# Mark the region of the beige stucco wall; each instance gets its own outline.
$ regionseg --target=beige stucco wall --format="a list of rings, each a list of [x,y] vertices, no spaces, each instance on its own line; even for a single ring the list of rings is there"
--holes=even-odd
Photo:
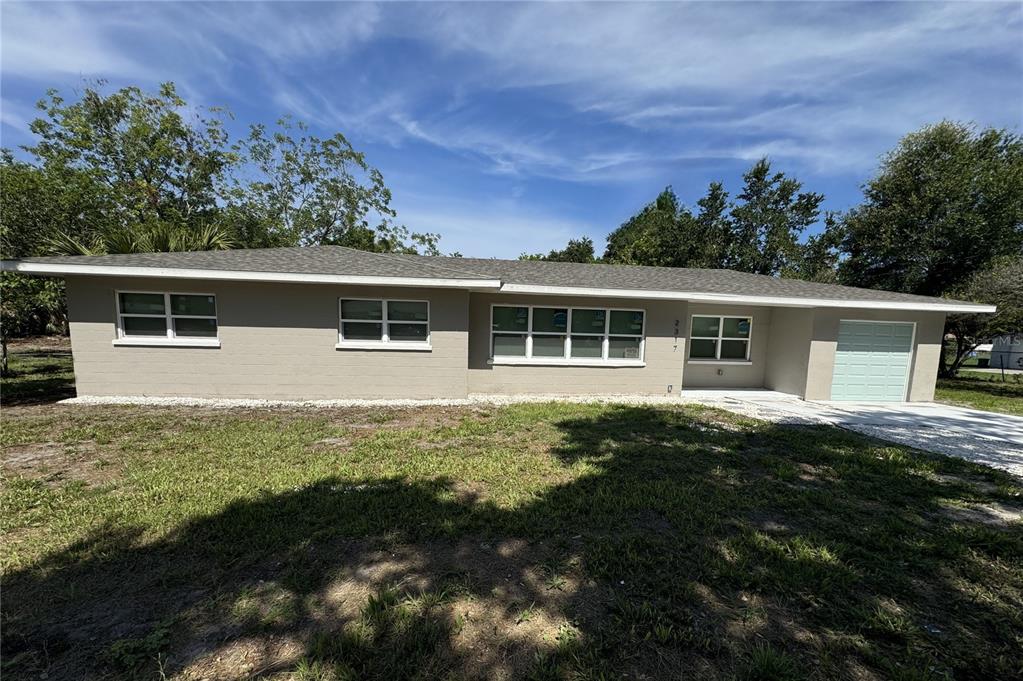
[[[744,363],[724,361],[711,363],[687,360],[684,371],[683,384],[685,388],[762,388],[764,384],[765,368],[768,362],[768,349],[773,309],[765,307],[753,307],[689,303],[685,326],[685,331],[687,338],[691,330],[691,316],[699,315],[750,316],[752,320],[750,343],[750,363]]]
[[[588,297],[536,296],[513,296],[505,294],[471,293],[469,308],[469,341],[468,374],[469,393],[519,394],[538,393],[563,394],[611,393],[648,394],[667,394],[669,384],[674,395],[680,390],[685,344],[682,334],[686,322],[684,302],[629,299],[601,299]],[[496,365],[490,364],[490,308],[492,304],[511,305],[541,305],[569,307],[610,307],[644,309],[646,329],[645,367],[610,367]]]
[[[808,366],[805,398],[809,400],[830,400],[836,347],[840,320],[851,320],[914,322],[916,326],[913,355],[910,369],[908,399],[912,401],[929,401],[933,399],[941,348],[945,314],[940,312],[918,312],[882,310],[818,308],[814,313]]]
[[[67,291],[77,389],[80,395],[213,396],[288,399],[464,397],[468,393],[620,393],[664,395],[686,388],[769,388],[813,399],[829,400],[840,319],[916,322],[909,399],[932,400],[945,314],[851,309],[806,309],[697,304],[678,301],[549,296],[520,296],[452,290],[203,281],[69,277]],[[646,310],[645,366],[612,367],[493,365],[490,361],[490,305],[495,304],[638,308]],[[217,296],[220,348],[150,347],[115,347],[116,289],[212,293]],[[338,298],[346,296],[430,300],[431,352],[337,349]],[[750,364],[702,364],[685,361],[690,323],[693,314],[751,315],[753,322]]]
[[[79,395],[211,396],[288,399],[465,397],[466,391],[467,316],[468,292],[456,290],[202,281],[69,277],[67,289],[76,382]],[[146,347],[115,347],[115,289],[214,293],[217,297],[220,348]],[[338,350],[338,298],[345,296],[430,300],[431,352]]]
[[[769,389],[796,395],[802,397],[805,393],[814,319],[814,310],[805,308],[774,308],[772,314],[772,323],[768,333],[768,360],[765,367],[764,386]]]

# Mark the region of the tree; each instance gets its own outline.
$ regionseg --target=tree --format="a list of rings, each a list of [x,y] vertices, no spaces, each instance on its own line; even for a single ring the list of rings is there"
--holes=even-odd
[[[699,211],[695,219],[695,233],[690,245],[694,248],[688,267],[719,268],[724,266],[731,229],[728,212],[729,206],[728,195],[721,182],[713,182],[709,185],[706,195],[697,202]]]
[[[583,238],[570,240],[565,248],[561,250],[551,250],[547,255],[539,254],[521,254],[519,260],[537,260],[559,262],[590,263],[598,262],[595,254],[593,241],[588,236]]]
[[[760,274],[775,275],[796,268],[802,255],[799,238],[805,229],[817,221],[824,195],[800,191],[801,183],[780,173],[772,174],[769,161],[764,157],[744,174],[744,187],[738,198],[740,202],[732,206],[730,213],[730,233],[724,265],[731,269]]]
[[[31,123],[30,128],[40,139],[36,145],[25,147],[50,179],[61,183],[71,179],[87,188],[97,209],[63,228],[85,242],[103,238],[105,233],[170,225],[182,229],[204,228],[220,219],[221,210],[219,204],[226,172],[239,161],[230,149],[219,110],[190,110],[171,82],[162,84],[157,93],[146,93],[136,87],[126,87],[108,95],[101,93],[102,81],[85,89],[79,100],[69,105],[55,89],[36,106],[45,114]]]
[[[390,194],[381,174],[339,132],[325,139],[310,134],[306,125],[283,118],[272,131],[262,124],[252,125],[246,138],[232,145],[224,125],[225,109],[190,108],[177,93],[173,83],[163,83],[155,95],[130,86],[104,95],[101,81],[86,87],[79,100],[69,103],[54,89],[37,106],[44,114],[29,126],[40,141],[26,148],[49,185],[18,195],[27,202],[61,205],[55,194],[89,198],[64,223],[63,233],[35,242],[56,244],[59,252],[91,253],[202,247],[337,244],[368,250],[436,253],[437,234],[415,234],[395,223]]]
[[[949,315],[946,324],[946,336],[953,336],[949,348],[943,348],[941,367],[941,375],[948,377],[956,376],[964,361],[980,344],[1000,335],[1019,332],[1023,327],[1023,255],[998,257],[985,269],[973,274],[966,283],[954,292],[955,297],[972,301],[997,305],[996,314],[965,315],[957,314]]]
[[[649,204],[609,235],[604,260],[611,263],[676,267],[714,267],[720,265],[727,233],[727,222],[723,206],[727,204],[727,195],[719,183],[712,183],[706,196],[699,201],[700,211],[696,217],[681,202],[670,186],[666,188]]]
[[[416,252],[419,248],[436,255],[438,235],[411,233],[406,227],[393,224],[395,212],[390,206],[391,194],[378,170],[369,166],[363,153],[356,151],[340,132],[323,139],[309,133],[307,125],[282,118],[273,132],[260,124],[251,126],[248,137],[234,147],[236,152],[248,162],[252,175],[233,177],[230,213],[247,243],[265,246],[327,244],[342,245],[364,250],[396,252]]]
[[[97,194],[89,179],[78,173],[66,173],[56,177],[49,171],[15,159],[11,153],[5,150],[0,153],[0,256],[6,259],[45,254],[45,241],[51,237],[59,226],[75,224],[78,219],[95,220],[98,205]],[[5,272],[0,277],[0,369],[7,376],[7,340],[9,336],[41,333],[66,330],[67,321],[63,303],[64,281],[57,279],[45,279]]]
[[[818,234],[811,236],[798,249],[797,257],[787,265],[781,274],[783,277],[792,278],[821,283],[838,283],[837,267],[841,256],[840,249],[840,232],[837,227],[840,217],[834,213],[829,212],[825,217],[825,228]]]
[[[841,247],[845,255],[839,267],[840,280],[853,285],[926,295],[941,296],[965,285],[973,274],[986,268],[996,257],[1023,253],[1023,139],[1017,134],[991,128],[978,131],[973,125],[946,121],[907,135],[883,160],[879,174],[864,187],[865,202],[847,215],[841,226]]]
[[[699,209],[696,215],[683,205],[670,186],[653,201],[608,236],[608,246],[604,257],[607,262],[675,267],[726,268],[768,275],[802,276],[809,266],[808,257],[823,267],[823,242],[812,242],[815,253],[805,254],[799,239],[805,228],[817,221],[823,196],[815,193],[800,192],[802,184],[780,172],[772,174],[769,160],[761,159],[744,174],[744,187],[736,202],[731,202],[721,182],[711,182],[704,197],[697,202]]]
[[[9,150],[0,150],[0,249],[5,259],[48,254],[85,254],[217,249],[284,245],[339,244],[366,250],[436,253],[437,234],[411,234],[404,226],[395,225],[390,193],[378,171],[338,133],[324,140],[309,134],[305,125],[285,119],[271,132],[261,125],[253,125],[247,138],[232,145],[225,128],[226,110],[191,107],[179,96],[173,83],[163,83],[155,94],[130,86],[105,95],[102,80],[89,84],[75,101],[69,102],[53,89],[36,105],[42,115],[29,126],[38,141],[23,148],[31,159],[18,161]],[[4,329],[35,333],[67,326],[62,305],[53,306],[56,283],[4,274]]]

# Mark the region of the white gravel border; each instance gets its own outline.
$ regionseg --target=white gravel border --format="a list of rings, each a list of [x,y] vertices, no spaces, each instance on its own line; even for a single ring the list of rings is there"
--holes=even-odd
[[[557,402],[660,405],[691,403],[697,400],[683,400],[676,396],[637,395],[621,394],[564,395],[548,394],[508,395],[472,394],[465,398],[401,399],[342,399],[320,400],[293,400],[136,396],[83,396],[62,400],[59,404],[92,406],[103,405],[159,406],[168,407],[201,407],[215,409],[252,408],[348,408],[355,407],[410,408],[429,406],[507,405],[525,403]]]

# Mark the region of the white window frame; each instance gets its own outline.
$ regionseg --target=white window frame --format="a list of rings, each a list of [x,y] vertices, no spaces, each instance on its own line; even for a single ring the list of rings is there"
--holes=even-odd
[[[155,346],[186,347],[220,347],[219,330],[219,308],[216,301],[216,294],[204,292],[184,291],[161,291],[116,289],[114,293],[116,310],[116,337],[112,344],[116,346]],[[164,299],[164,314],[126,313],[121,310],[120,294],[137,294],[162,295]],[[181,315],[172,313],[170,297],[176,295],[213,297],[215,309],[215,315]],[[165,318],[166,334],[161,336],[126,335],[122,320],[125,317]],[[217,323],[217,337],[177,336],[174,327],[175,318],[212,319]]]
[[[752,364],[751,354],[754,320],[753,315],[726,315],[704,314],[691,314],[689,320],[689,347],[687,353],[687,362],[696,364],[700,363],[709,364]],[[699,318],[718,318],[718,333],[716,337],[704,336],[692,336],[693,320]],[[750,327],[748,336],[744,338],[724,336],[724,319],[732,319],[749,320]],[[721,359],[721,352],[722,342],[727,340],[740,341],[746,342],[746,354],[744,359]],[[692,358],[692,340],[716,340],[715,358]]]
[[[645,328],[648,312],[642,308],[627,308],[590,305],[532,304],[502,302],[490,304],[488,363],[495,365],[542,365],[608,367],[645,367]],[[524,332],[495,332],[493,328],[493,316],[495,307],[527,308],[526,356],[494,356],[494,335],[520,335]],[[567,309],[567,323],[565,332],[534,332],[538,336],[565,336],[564,351],[562,356],[533,356],[533,333],[532,326],[534,308]],[[572,320],[573,310],[605,310],[604,333],[572,333]],[[640,334],[609,334],[611,312],[622,312],[643,312],[643,322]],[[600,336],[602,340],[602,351],[600,358],[571,358],[572,335],[579,336]],[[639,357],[634,359],[608,358],[609,342],[612,337],[639,338]]]
[[[338,297],[338,342],[335,346],[336,349],[418,351],[432,351],[431,309],[429,300],[398,298],[345,297]],[[392,320],[397,324],[414,324],[426,326],[427,332],[426,339],[422,341],[408,341],[390,340],[389,332],[388,306],[390,302],[407,303],[425,303],[427,307],[427,321]],[[382,309],[382,318],[378,320],[342,318],[342,304],[344,300],[353,301],[367,301],[380,302]],[[366,323],[378,323],[382,325],[381,340],[345,340],[343,332],[345,322]]]

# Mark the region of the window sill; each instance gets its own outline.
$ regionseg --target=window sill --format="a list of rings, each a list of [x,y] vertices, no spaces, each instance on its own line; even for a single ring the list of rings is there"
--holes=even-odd
[[[119,338],[112,341],[113,346],[140,346],[163,347],[192,347],[221,348],[220,339],[214,338],[148,338],[138,337],[136,338]]]
[[[340,350],[361,350],[384,351],[409,351],[432,352],[432,345],[428,343],[368,342],[340,342],[335,345],[335,349]]]
[[[488,360],[488,364],[495,365],[557,366],[574,366],[607,368],[624,367],[646,367],[645,361],[628,359],[596,360],[553,358],[533,358],[499,357]]]
[[[689,359],[686,363],[693,364],[703,364],[743,366],[746,365],[751,365],[754,363],[749,360],[727,360],[705,359]]]

